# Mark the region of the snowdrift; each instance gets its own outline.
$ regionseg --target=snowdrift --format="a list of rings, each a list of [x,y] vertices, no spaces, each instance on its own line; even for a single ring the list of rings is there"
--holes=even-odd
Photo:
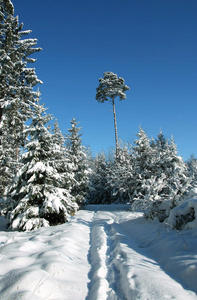
[[[8,300],[18,299],[27,300],[42,300],[46,299],[53,300],[68,300],[72,299],[79,300],[123,300],[142,300],[149,299],[153,300],[164,299],[193,300],[197,299],[197,228],[193,226],[191,230],[184,230],[180,233],[163,223],[156,221],[149,222],[144,218],[142,213],[129,211],[129,205],[90,205],[78,212],[75,217],[71,217],[68,223],[53,227],[43,228],[29,232],[9,232],[5,230],[4,218],[0,218],[1,233],[0,238],[0,293],[1,299]]]
[[[179,206],[172,209],[168,218],[166,221],[166,223],[176,229],[192,229],[197,228],[197,197],[195,198],[193,198],[186,201]]]

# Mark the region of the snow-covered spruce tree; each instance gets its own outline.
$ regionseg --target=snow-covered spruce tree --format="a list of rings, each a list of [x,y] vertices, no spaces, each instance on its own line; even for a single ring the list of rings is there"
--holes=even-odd
[[[60,129],[57,119],[56,119],[54,123],[53,134],[53,140],[54,144],[58,145],[57,150],[60,150],[63,154],[65,150],[65,138]],[[59,154],[59,151],[58,152]]]
[[[115,158],[113,164],[111,164],[111,166],[108,171],[107,178],[107,186],[109,186],[110,190],[110,196],[111,202],[128,202],[131,200],[131,196],[133,193],[134,180],[133,175],[133,158],[131,148],[130,146],[129,148],[127,144],[120,146],[120,142],[119,145],[118,157]]]
[[[188,194],[184,198],[181,204],[171,210],[169,216],[166,221],[166,224],[178,230],[187,229],[191,229],[195,227],[197,223],[196,222],[197,218],[196,207],[197,185],[197,160],[192,154],[190,158],[186,163],[187,169],[187,174],[189,178],[190,186],[188,192]]]
[[[15,151],[10,145],[7,138],[5,134],[3,134],[2,136],[1,134],[0,153],[0,198],[2,197],[6,197],[6,190],[11,183],[12,179],[13,178],[16,171]]]
[[[194,157],[194,155],[191,155],[189,159],[188,159],[186,163],[188,170],[188,175],[191,179],[191,187],[197,187],[197,158]]]
[[[127,85],[124,84],[125,80],[124,79],[120,77],[118,79],[117,75],[112,72],[106,72],[103,74],[103,78],[99,78],[99,85],[97,89],[96,98],[97,101],[102,103],[106,101],[108,101],[112,104],[113,108],[114,124],[115,132],[116,152],[116,156],[118,156],[118,143],[117,124],[116,120],[115,103],[115,98],[118,96],[121,101],[127,98],[125,92],[130,89]]]
[[[74,117],[71,123],[71,128],[67,130],[70,132],[66,135],[66,139],[67,155],[68,161],[73,167],[74,176],[74,180],[72,188],[71,193],[80,207],[81,206],[85,203],[88,194],[89,184],[89,173],[90,171],[88,165],[88,158],[87,153],[85,148],[82,144],[82,140],[81,138],[82,134],[78,133],[81,131],[81,127],[77,127],[78,123]]]
[[[23,167],[19,170],[9,191],[9,195],[12,200],[12,206],[7,214],[11,229],[18,230],[32,230],[40,227],[61,224],[67,221],[68,215],[76,211],[79,208],[68,190],[62,187],[65,178],[62,179],[61,174],[58,173],[54,163],[54,158],[56,154],[57,146],[54,142],[52,135],[46,126],[46,125],[51,118],[51,116],[46,114],[44,106],[38,105],[34,105],[35,115],[33,116],[31,125],[27,130],[27,134],[31,137],[25,147],[25,151],[22,156]]]
[[[70,162],[67,154],[67,150],[65,146],[65,140],[66,140],[59,127],[57,120],[55,120],[54,125],[52,138],[55,149],[54,150],[53,162],[54,166],[58,172],[61,176],[62,180],[62,188],[66,188],[67,190],[71,191],[72,187],[73,186],[75,182],[73,168],[74,170],[74,164]]]
[[[134,184],[134,192],[132,198],[132,202],[134,202],[134,207],[138,205],[144,207],[142,208],[146,208],[149,202],[150,198],[150,186],[151,182],[148,181],[153,180],[152,176],[154,176],[153,170],[155,155],[154,151],[150,144],[150,140],[148,136],[144,130],[140,127],[139,129],[139,133],[137,135],[138,139],[135,140],[135,145],[133,148],[134,161],[133,168],[133,175],[135,179]]]
[[[53,125],[53,133],[52,138],[54,146],[54,162],[55,166],[59,173],[60,173],[64,172],[65,160],[66,160],[65,155],[65,138],[62,133],[59,127],[59,125],[56,119]]]
[[[13,170],[17,163],[20,146],[24,145],[24,137],[23,133],[24,123],[31,114],[31,105],[36,101],[37,93],[32,89],[35,85],[42,82],[37,77],[35,73],[35,69],[29,67],[29,63],[36,62],[30,55],[41,50],[41,48],[33,48],[37,43],[37,39],[24,39],[24,36],[30,33],[32,31],[22,31],[23,24],[19,24],[18,17],[14,17],[14,8],[12,2],[9,0],[1,0],[0,3],[0,144],[4,153],[12,149],[12,150],[9,156],[9,160],[5,160],[3,155],[0,158],[0,163],[8,171],[3,174],[8,186],[10,184],[10,180],[13,175]],[[2,181],[0,184],[3,188],[4,183]],[[8,169],[12,166],[11,170]]]
[[[170,211],[173,207],[178,205],[182,200],[184,195],[190,184],[189,178],[187,176],[187,171],[186,166],[181,157],[177,155],[177,149],[173,139],[169,142],[164,136],[162,132],[160,132],[156,141],[151,143],[152,153],[152,160],[148,157],[149,166],[148,168],[149,172],[149,176],[143,177],[141,183],[144,196],[143,200],[143,204],[146,209],[145,212],[145,216],[148,218],[152,218],[157,217],[161,221],[165,220],[169,216]]]
[[[152,164],[150,164],[150,177],[143,180],[143,185],[146,190],[146,194],[144,200],[143,206],[145,210],[145,217],[153,219],[154,217],[158,217],[159,220],[162,221],[166,218],[166,213],[170,210],[170,206],[169,195],[167,192],[166,187],[167,182],[166,179],[164,158],[166,154],[166,150],[168,146],[168,142],[161,131],[156,142],[153,138],[150,140],[150,144],[152,151]]]
[[[102,204],[109,203],[111,202],[110,197],[110,188],[107,184],[107,179],[108,173],[110,169],[109,167],[110,163],[106,160],[106,157],[104,153],[100,153],[94,158],[92,158],[91,168],[90,179],[90,190],[88,200],[89,203],[94,204]]]
[[[166,175],[169,188],[169,195],[172,200],[173,207],[174,206],[176,206],[180,204],[183,200],[182,200],[190,186],[191,181],[187,174],[187,170],[186,163],[184,162],[182,157],[178,155],[177,151],[177,147],[175,143],[173,138],[171,138],[168,151],[169,153],[168,158],[169,158],[166,163],[167,166],[166,171]]]
[[[158,177],[163,173],[164,181],[164,185],[162,189],[159,193],[161,200],[171,199],[172,203],[172,207],[178,205],[185,194],[186,191],[190,185],[190,181],[187,175],[187,168],[185,163],[182,157],[177,154],[177,147],[172,137],[170,141],[165,139],[161,131],[156,141],[157,155],[155,170]]]

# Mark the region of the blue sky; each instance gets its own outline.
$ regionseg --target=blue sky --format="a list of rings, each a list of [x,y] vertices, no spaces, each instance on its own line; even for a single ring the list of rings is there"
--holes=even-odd
[[[102,150],[107,151],[115,146],[112,108],[109,103],[98,103],[95,99],[96,89],[98,81],[105,71],[111,71],[124,78],[126,83],[131,89],[127,93],[127,99],[121,102],[116,98],[116,104],[118,135],[124,142],[133,142],[139,130],[140,124],[150,137],[156,138],[161,128],[165,136],[169,138],[173,135],[180,154],[186,159],[193,153],[197,158],[197,21],[197,0],[59,0],[55,1],[49,0],[13,0],[15,15],[19,15],[19,20],[24,23],[24,29],[32,29],[31,37],[38,38],[38,45],[44,49],[37,56],[37,61],[35,65],[37,76],[45,83],[39,87],[42,94],[42,100],[50,113],[56,117],[60,125],[62,132],[66,133],[74,116],[83,128],[83,144],[92,148],[93,154]]]

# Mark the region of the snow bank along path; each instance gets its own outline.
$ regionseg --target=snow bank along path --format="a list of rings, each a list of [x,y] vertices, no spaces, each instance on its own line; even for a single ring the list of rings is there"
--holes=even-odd
[[[114,300],[129,300],[136,299],[147,300],[177,299],[184,300],[197,299],[195,284],[188,287],[187,283],[175,272],[169,272],[177,281],[168,275],[160,266],[167,267],[168,253],[166,253],[166,259],[159,264],[159,259],[155,260],[150,255],[151,245],[155,244],[155,252],[151,252],[153,257],[157,257],[156,253],[160,247],[154,240],[157,234],[154,230],[146,231],[147,223],[141,218],[139,213],[133,213],[127,210],[127,206],[115,205],[111,206],[103,205],[101,206],[87,206],[87,210],[79,211],[75,217],[71,218],[70,222],[60,226],[45,228],[32,232],[22,233],[1,231],[0,242],[0,299],[5,300],[21,299],[26,300],[48,299],[53,300],[103,300],[107,299]],[[165,239],[166,250],[169,241]],[[156,228],[156,224],[152,224],[150,228]],[[194,260],[191,269],[195,270]],[[146,234],[147,241],[141,237]],[[182,274],[182,269],[179,268],[178,273]],[[191,279],[195,276],[197,273],[192,273]],[[159,244],[164,245],[162,240]],[[190,276],[188,272],[189,266],[186,273]]]

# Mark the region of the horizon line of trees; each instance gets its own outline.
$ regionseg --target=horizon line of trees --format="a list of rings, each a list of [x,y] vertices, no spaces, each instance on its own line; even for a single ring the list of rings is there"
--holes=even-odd
[[[81,127],[77,127],[78,123],[74,118],[71,122],[71,127],[66,136],[61,133],[57,120],[55,120],[53,131],[48,124],[52,117],[46,114],[45,106],[38,103],[35,108],[36,113],[32,119],[32,123],[25,129],[28,139],[18,158],[18,167],[12,175],[11,185],[6,180],[6,172],[0,179],[1,186],[5,192],[5,197],[1,199],[1,214],[7,217],[9,228],[15,230],[32,230],[40,227],[61,224],[67,221],[69,217],[85,204],[130,203],[133,209],[143,209],[146,217],[152,219],[156,217],[162,222],[169,216],[170,210],[181,203],[188,194],[191,187],[196,185],[197,173],[197,160],[192,155],[190,160],[184,162],[181,156],[177,156],[177,148],[173,139],[167,140],[161,131],[156,139],[149,139],[145,131],[140,127],[134,145],[119,143],[118,158],[115,150],[109,155],[101,153],[92,158],[89,150],[82,146]],[[1,157],[1,162],[5,157]]]
[[[130,203],[133,209],[143,209],[147,218],[151,218],[158,217],[159,221],[164,221],[169,215],[171,209],[182,203],[189,193],[190,189],[197,185],[197,159],[193,156],[186,162],[178,155],[176,145],[173,139],[166,139],[161,130],[156,139],[149,139],[145,131],[140,126],[134,145],[119,143],[119,155],[117,159],[107,156],[103,153],[98,154],[93,160],[93,174],[91,180],[90,203],[98,204],[103,203]]]

